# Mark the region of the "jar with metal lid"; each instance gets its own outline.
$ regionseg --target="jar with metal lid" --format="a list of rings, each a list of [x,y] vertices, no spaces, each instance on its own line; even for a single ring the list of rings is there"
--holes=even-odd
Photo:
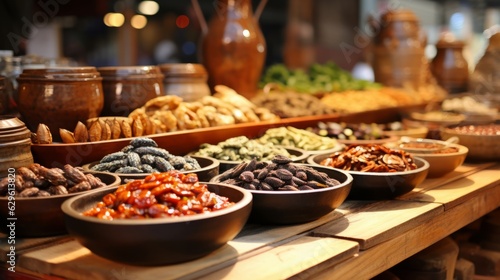
[[[212,95],[208,83],[208,74],[205,68],[202,64],[184,63],[168,63],[160,65],[160,69],[164,75],[164,91],[166,95],[174,95],[182,97],[184,101],[190,102],[198,100],[205,96]]]
[[[463,49],[466,44],[462,41],[455,39],[452,34],[447,33],[442,35],[436,44],[437,54],[431,62],[431,71],[440,86],[441,86],[449,93],[462,93],[467,91],[468,85],[469,73],[468,64],[463,55]]]
[[[163,80],[164,76],[158,66],[120,66],[116,67],[101,67],[97,68],[103,78],[102,83],[104,94],[104,105],[101,116],[128,116],[134,110],[141,107],[148,101],[159,96],[164,95]]]
[[[422,70],[425,65],[425,57],[422,36],[419,26],[419,20],[411,10],[399,9],[397,10],[390,10],[381,16],[380,22],[372,21],[371,24],[374,32],[378,31],[373,40],[373,57],[372,63],[375,79],[375,81],[388,86],[399,87],[409,87],[414,89],[418,89],[424,80]]]
[[[95,67],[53,67],[55,68],[32,69],[24,69],[17,80],[19,84],[18,91],[19,99],[18,108],[23,120],[31,131],[36,131],[39,123],[43,123],[48,126],[55,140],[58,140],[59,130],[61,128],[67,129],[73,131],[79,120],[84,123],[87,119],[99,116],[102,110],[104,102],[104,98],[102,86],[102,78]]]

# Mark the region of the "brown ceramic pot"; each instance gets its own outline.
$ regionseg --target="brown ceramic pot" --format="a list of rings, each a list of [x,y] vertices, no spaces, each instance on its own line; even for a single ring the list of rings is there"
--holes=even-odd
[[[438,83],[449,93],[461,93],[467,91],[469,74],[468,64],[463,55],[463,49],[466,43],[444,35],[436,44],[437,53],[431,64],[431,70]]]
[[[198,100],[204,96],[209,96],[211,92],[207,82],[208,78],[208,74],[205,68],[202,64],[184,63],[171,63],[169,64],[163,64],[159,66],[165,77],[164,80],[164,91],[166,95],[176,95],[182,97],[184,101],[190,102]]]
[[[19,85],[18,89],[19,99],[18,107],[24,121],[31,131],[36,131],[38,124],[43,123],[49,127],[53,136],[56,141],[59,134],[59,127],[73,131],[78,121],[85,122],[89,118],[98,117],[103,108],[104,100],[102,85],[102,79],[95,67],[56,67],[54,68],[32,69],[25,69],[18,79]]]
[[[424,49],[418,19],[412,11],[403,9],[389,11],[382,15],[380,23],[372,28],[378,32],[373,41],[373,66],[375,81],[388,86],[399,87],[410,87],[416,89],[420,87],[423,80],[423,69],[425,60]]]
[[[97,68],[103,78],[102,83],[104,94],[104,107],[101,114],[103,116],[128,116],[134,110],[142,106],[148,101],[164,94],[163,79],[164,76],[158,66],[120,66],[118,67],[101,67]]]
[[[215,85],[226,85],[247,98],[251,98],[256,94],[259,80],[261,76],[264,65],[266,53],[266,42],[258,23],[258,17],[254,17],[252,9],[252,4],[250,0],[218,0],[216,4],[216,12],[208,23],[208,28],[203,36],[201,50],[203,64],[207,69],[209,76],[209,84],[212,90]]]

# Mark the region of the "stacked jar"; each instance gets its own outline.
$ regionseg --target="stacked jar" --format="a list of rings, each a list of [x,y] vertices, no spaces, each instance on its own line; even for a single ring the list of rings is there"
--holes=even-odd
[[[128,116],[134,110],[142,106],[148,101],[164,94],[163,81],[164,76],[158,66],[120,66],[116,67],[100,67],[97,69],[100,73],[103,79],[102,83],[104,94],[104,107],[101,114],[103,116]]]

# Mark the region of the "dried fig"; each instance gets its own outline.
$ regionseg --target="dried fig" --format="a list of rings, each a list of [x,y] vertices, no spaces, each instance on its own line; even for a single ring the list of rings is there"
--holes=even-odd
[[[76,126],[74,131],[74,135],[76,142],[87,142],[89,138],[89,134],[87,128],[83,123],[79,121]]]
[[[74,134],[71,131],[61,128],[60,127],[59,132],[60,136],[64,144],[65,143],[74,143],[76,142]]]
[[[100,122],[96,121],[95,121],[90,125],[89,132],[89,138],[91,142],[100,141],[102,137],[102,128]]]

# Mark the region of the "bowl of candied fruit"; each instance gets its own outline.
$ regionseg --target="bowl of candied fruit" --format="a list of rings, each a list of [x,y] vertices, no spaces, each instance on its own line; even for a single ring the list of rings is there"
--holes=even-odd
[[[15,225],[15,237],[41,237],[67,234],[61,204],[66,200],[77,195],[99,189],[103,189],[119,185],[121,179],[116,175],[100,172],[84,171],[79,167],[74,167],[68,164],[60,168],[56,167],[49,168],[36,163],[18,168],[10,168],[6,177],[0,179],[0,218],[8,224],[13,221]],[[0,227],[0,232],[10,233],[10,227]]]
[[[353,184],[348,199],[376,200],[385,199],[391,199],[410,192],[418,185],[424,181],[427,176],[429,168],[429,163],[425,160],[419,157],[415,157],[401,149],[392,149],[383,145],[373,144],[367,144],[365,145],[351,145],[347,147],[342,151],[315,155],[308,158],[307,162],[311,164],[327,167],[337,170],[342,170],[348,172],[353,178]]]
[[[199,181],[197,175],[193,173],[185,174],[175,169],[167,172],[151,174],[142,179],[133,180],[117,187],[95,191],[72,198],[64,202],[61,208],[64,213],[66,226],[70,235],[96,255],[107,259],[126,264],[145,266],[175,264],[200,258],[213,252],[222,247],[242,230],[250,214],[252,202],[252,194],[246,190],[225,184]]]
[[[450,138],[446,141],[431,139],[429,139],[402,137],[399,141],[384,144],[388,147],[401,149],[413,155],[413,156],[421,158],[425,160],[429,163],[428,178],[434,178],[443,176],[453,171],[458,167],[464,163],[468,153],[468,147],[458,144],[458,138],[454,137]]]
[[[296,224],[308,222],[318,219],[330,213],[342,204],[348,195],[353,181],[353,177],[344,171],[301,163],[293,162],[291,158],[277,154],[271,161],[261,161],[253,160],[239,164],[214,177],[211,181],[233,185],[250,191],[253,196],[253,204],[249,222],[263,224]]]
[[[464,123],[441,128],[441,136],[444,141],[452,137],[457,137],[461,145],[466,146],[469,150],[466,160],[477,161],[500,161],[500,121],[487,124],[468,124]]]

